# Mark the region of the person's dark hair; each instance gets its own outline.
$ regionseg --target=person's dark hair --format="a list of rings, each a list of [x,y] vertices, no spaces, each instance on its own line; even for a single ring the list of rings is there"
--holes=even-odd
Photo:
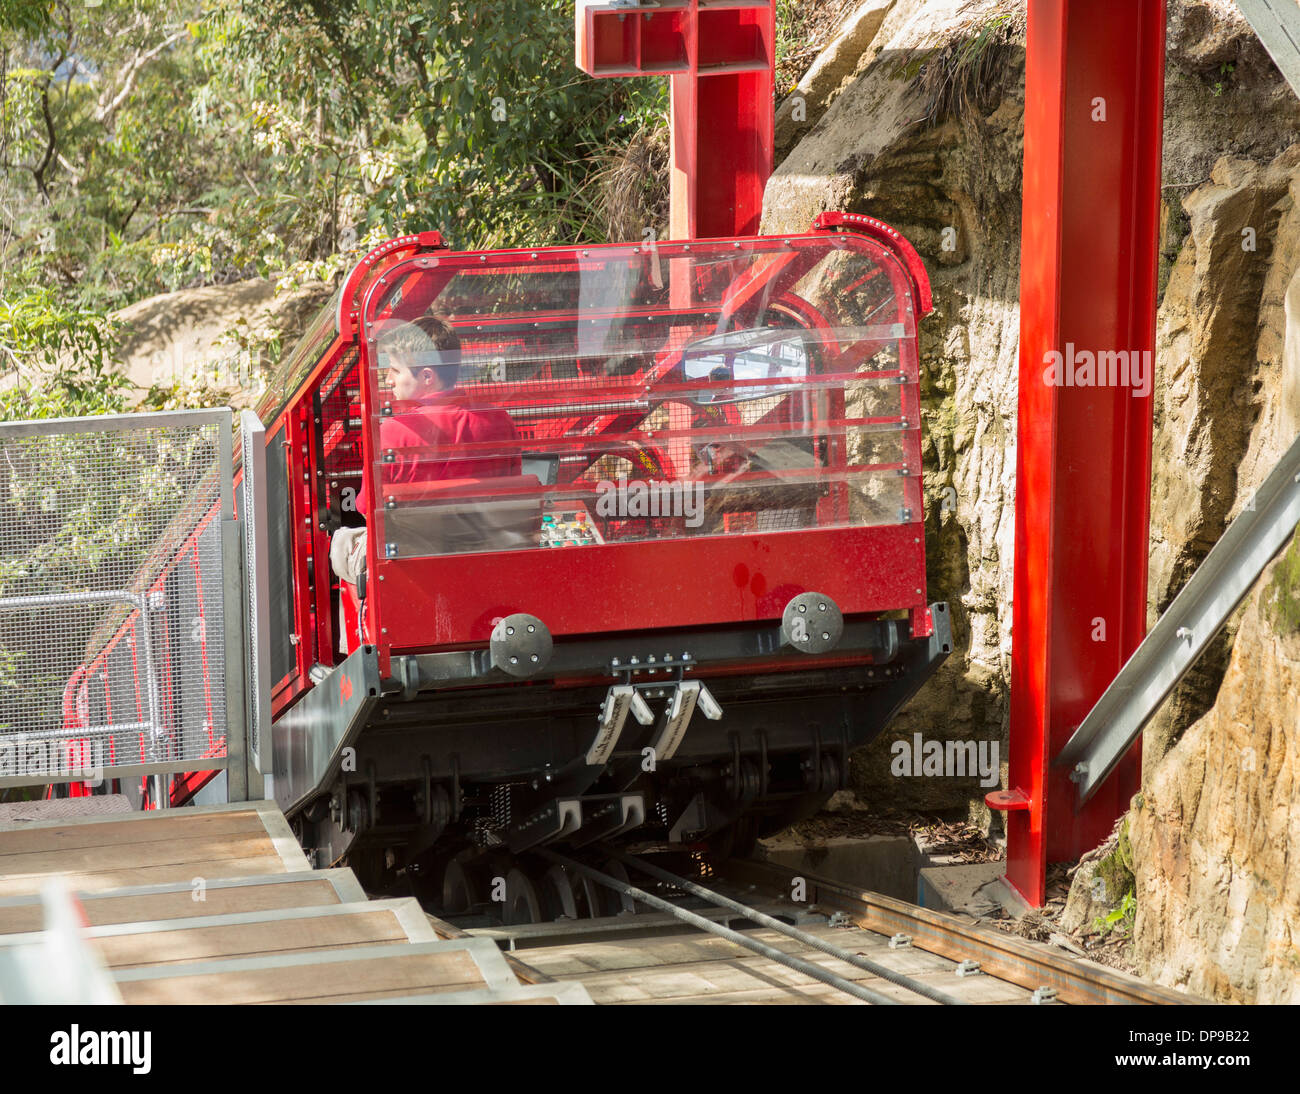
[[[461,343],[447,317],[439,313],[433,313],[391,329],[380,336],[377,350],[383,354],[400,354],[413,359],[412,370],[416,375],[425,368],[432,368],[438,376],[442,386],[448,389],[454,387],[459,380]],[[438,363],[425,363],[421,358],[433,359]]]

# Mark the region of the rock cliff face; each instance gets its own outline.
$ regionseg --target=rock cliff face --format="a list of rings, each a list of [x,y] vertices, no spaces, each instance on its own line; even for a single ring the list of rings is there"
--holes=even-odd
[[[180,290],[144,299],[114,314],[125,326],[120,350],[126,374],[142,396],[153,388],[155,395],[167,394],[181,406],[198,394],[228,397],[233,406],[249,406],[257,401],[260,362],[251,359],[249,347],[277,335],[284,353],[289,351],[334,287],[314,282],[278,295],[271,280],[251,279],[228,284]]]
[[[895,225],[917,246],[932,276],[936,312],[922,324],[926,440],[927,548],[931,596],[951,602],[957,646],[950,663],[877,744],[854,759],[854,788],[870,804],[983,810],[972,782],[893,779],[888,745],[911,734],[1001,741],[1005,753],[1010,640],[1023,101],[1022,7],[997,0],[895,0],[857,64],[837,56],[834,71],[854,73],[829,92],[809,82],[806,126],[768,185],[763,228],[775,232],[802,229],[825,208],[868,213]],[[1232,4],[1223,0],[1171,0],[1169,21],[1150,570],[1150,619],[1167,606],[1300,429],[1300,337],[1287,335],[1300,322],[1300,105]],[[1146,790],[1128,819],[1137,889],[1135,956],[1141,972],[1216,998],[1298,1000],[1295,936],[1300,933],[1296,770],[1297,654],[1296,557],[1279,564],[1167,704],[1145,737]]]
[[[1294,545],[1264,576],[1238,615],[1230,654],[1222,644],[1226,675],[1212,680],[1218,692],[1195,692],[1209,671],[1182,690],[1199,717],[1158,764],[1150,765],[1146,785],[1129,817],[1136,882],[1135,960],[1149,975],[1213,999],[1271,1003],[1300,1002],[1300,750],[1300,619],[1295,610],[1300,546]],[[1220,429],[1221,444],[1199,442],[1191,429],[1174,431],[1197,489],[1185,499],[1172,468],[1164,477],[1170,500],[1163,505],[1166,557],[1193,557],[1200,543],[1177,545],[1174,512],[1184,502],[1213,530],[1240,511],[1296,434],[1300,419],[1300,206],[1300,146],[1292,146],[1266,166],[1234,158],[1218,162],[1210,181],[1183,202],[1195,226],[1178,258],[1166,302],[1215,237],[1231,241],[1216,264],[1221,272],[1181,299],[1194,302],[1187,325],[1208,348],[1214,326],[1228,328],[1215,351],[1172,360],[1168,422],[1181,420],[1202,388],[1220,385],[1214,408],[1189,416],[1201,433]],[[1263,247],[1242,251],[1242,231],[1254,221]],[[1177,714],[1163,713],[1160,729],[1176,724]],[[1147,740],[1149,758],[1161,741]],[[1162,557],[1153,555],[1153,574]]]
[[[1231,662],[1213,708],[1190,728],[1155,770],[1130,815],[1136,889],[1135,957],[1139,969],[1158,980],[1215,1000],[1279,1004],[1300,1002],[1300,815],[1300,741],[1297,737],[1297,698],[1300,694],[1300,635],[1275,633],[1268,618],[1269,587],[1266,583],[1248,602],[1236,637]]]

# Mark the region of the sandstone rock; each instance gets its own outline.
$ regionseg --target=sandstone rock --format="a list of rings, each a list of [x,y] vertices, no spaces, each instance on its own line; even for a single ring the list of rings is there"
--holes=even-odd
[[[1300,872],[1295,851],[1300,845],[1300,746],[1295,729],[1300,700],[1300,634],[1295,633],[1300,551],[1295,543],[1265,574],[1242,610],[1228,668],[1212,708],[1194,724],[1149,775],[1130,817],[1137,883],[1136,958],[1142,973],[1214,999],[1269,1003],[1300,1002]],[[1279,173],[1284,173],[1282,192],[1271,212],[1271,231],[1256,260],[1264,271],[1237,271],[1260,285],[1254,320],[1238,330],[1253,358],[1244,388],[1249,434],[1235,473],[1235,495],[1229,517],[1239,512],[1298,433],[1297,393],[1300,389],[1300,157],[1291,149],[1264,169],[1233,167],[1233,178],[1254,178],[1267,197],[1277,192]],[[1211,373],[1215,362],[1207,360],[1197,371]]]
[[[936,313],[922,324],[928,579],[931,596],[951,601],[956,646],[952,659],[876,744],[855,756],[851,783],[862,802],[924,809],[978,808],[982,790],[967,783],[890,778],[890,744],[913,733],[974,739],[1005,734],[1009,664],[1023,92],[1022,71],[1010,64],[1005,84],[975,113],[928,128],[915,124],[926,110],[915,74],[970,9],[944,0],[897,0],[852,79],[778,169],[767,189],[763,230],[800,231],[825,208],[870,213],[892,223],[916,245],[932,277]],[[1156,388],[1150,596],[1152,619],[1167,606],[1300,428],[1300,151],[1300,105],[1231,3],[1221,0],[1173,0],[1170,5]],[[1148,731],[1147,787],[1129,821],[1137,904],[1134,955],[1143,973],[1221,1000],[1300,1001],[1300,891],[1296,713],[1300,679],[1300,637],[1286,632],[1283,602],[1300,606],[1300,542],[1238,615],[1239,629],[1210,650]],[[1096,863],[1078,871],[1068,921],[1084,927],[1113,908],[1114,894],[1098,899]],[[943,248],[943,228],[956,227],[957,247]]]
[[[1118,822],[1110,838],[1096,849],[1083,856],[1076,867],[1065,907],[1059,919],[1060,928],[1068,933],[1094,931],[1098,920],[1121,908],[1125,897],[1134,892],[1133,855],[1126,816]]]
[[[142,396],[154,385],[168,387],[203,382],[209,388],[235,391],[235,405],[250,405],[256,401],[257,374],[230,335],[237,329],[279,332],[283,351],[287,352],[334,289],[324,283],[312,283],[278,295],[272,280],[252,279],[229,284],[187,289],[147,298],[115,313],[125,326],[121,347],[125,373]]]
[[[807,128],[818,122],[830,103],[848,81],[873,55],[869,49],[887,15],[895,4],[895,0],[866,0],[845,18],[834,38],[819,55],[792,93],[778,108],[775,115],[775,153],[779,162]]]
[[[970,35],[1008,9],[1006,4],[968,5],[941,0],[897,0],[850,81],[779,168],[766,189],[764,231],[802,230],[819,211],[831,208],[870,213],[895,225],[917,246],[932,276],[936,313],[922,324],[928,575],[931,595],[952,601],[957,651],[936,680],[908,707],[887,734],[855,761],[854,786],[863,799],[898,801],[910,808],[958,808],[972,785],[904,785],[888,776],[889,744],[918,730],[930,736],[997,737],[1005,733],[1010,621],[1023,74],[1012,64],[1002,94],[976,116],[926,129],[915,124],[925,111],[916,74],[955,32]],[[1165,137],[1166,210],[1163,249],[1170,255],[1157,339],[1158,393],[1154,450],[1151,600],[1153,619],[1171,600],[1223,529],[1239,498],[1237,467],[1250,453],[1257,381],[1253,344],[1279,216],[1287,201],[1300,108],[1233,5],[1217,0],[1181,0],[1171,3]],[[1180,732],[1209,708],[1226,667],[1231,635],[1224,635],[1201,662],[1148,733],[1152,765]],[[1254,228],[1256,251],[1242,250],[1242,228]],[[943,229],[956,228],[956,247],[943,247]]]
[[[274,297],[274,282],[262,279],[252,279],[228,284],[186,289],[147,298],[118,311],[115,317],[125,324],[121,352],[126,364],[126,374],[137,388],[146,390],[156,383],[179,382],[208,366],[223,355],[215,344],[237,321],[267,306]]]
[[[1255,336],[1281,210],[1300,152],[1295,146],[1264,166],[1242,157],[1224,157],[1215,164],[1209,181],[1181,201],[1189,230],[1171,270],[1158,317],[1151,503],[1150,622],[1166,609],[1222,533],[1238,498],[1238,468],[1246,451],[1256,413],[1252,402],[1257,370]],[[1144,733],[1144,768],[1150,771],[1182,731],[1210,708],[1226,667],[1232,629],[1217,638]]]
[[[1294,862],[1300,831],[1292,815],[1298,791],[1296,717],[1300,687],[1300,635],[1296,635],[1300,550],[1295,543],[1258,584],[1237,618],[1236,635],[1222,682],[1199,699],[1203,715],[1159,763],[1148,762],[1146,785],[1129,817],[1138,894],[1134,957],[1141,973],[1211,998],[1247,1002],[1300,1002],[1300,874]],[[1170,597],[1182,580],[1169,562],[1171,546],[1181,553],[1188,574],[1193,556],[1215,538],[1212,527],[1238,514],[1297,433],[1297,393],[1300,389],[1300,150],[1290,148],[1266,166],[1226,160],[1186,203],[1195,227],[1170,279],[1161,318],[1167,381],[1156,468],[1153,505],[1153,599],[1162,561]],[[1263,223],[1255,252],[1230,246],[1245,219]],[[1159,718],[1185,717],[1193,706],[1176,696]],[[1164,741],[1147,740],[1147,758],[1157,758]],[[1225,469],[1222,448],[1238,453]],[[1177,545],[1189,533],[1203,539]]]
[[[929,129],[912,124],[923,112],[922,93],[906,66],[927,56],[943,41],[944,24],[970,12],[960,0],[898,0],[871,46],[875,56],[780,167],[767,186],[763,231],[803,231],[816,213],[828,208],[874,214],[899,229],[918,248],[931,274],[936,313],[921,324],[928,591],[932,598],[950,601],[956,648],[948,663],[877,742],[854,757],[852,783],[862,801],[908,809],[982,812],[984,791],[976,779],[899,779],[890,774],[890,745],[919,731],[927,739],[997,740],[1006,763],[1006,695],[1009,667],[1015,411],[1023,81],[1017,69],[1008,72],[1004,97],[970,125],[950,121]],[[944,249],[944,228],[955,228],[956,247]]]
[[[1166,199],[1174,199],[1204,183],[1214,163],[1227,153],[1248,157],[1263,165],[1300,139],[1300,104],[1231,0],[1170,0],[1168,21],[1163,168]]]
[[[1260,1003],[1300,1003],[1300,861],[1294,851],[1300,844],[1300,739],[1296,732],[1297,697],[1300,693],[1300,636],[1274,634],[1262,616],[1263,586],[1248,604],[1236,641],[1231,664],[1213,710],[1188,730],[1156,771],[1130,814],[1137,886],[1136,957],[1143,974],[1212,999]]]

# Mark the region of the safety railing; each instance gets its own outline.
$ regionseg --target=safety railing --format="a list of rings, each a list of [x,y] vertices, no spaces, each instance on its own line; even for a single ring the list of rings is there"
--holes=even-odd
[[[235,521],[232,413],[221,409],[0,424],[0,787],[76,783],[81,794],[130,777],[152,778],[151,805],[168,805],[168,773],[226,771],[228,796],[234,801],[249,796],[246,694],[251,667],[245,620],[256,608],[244,575],[245,530]]]

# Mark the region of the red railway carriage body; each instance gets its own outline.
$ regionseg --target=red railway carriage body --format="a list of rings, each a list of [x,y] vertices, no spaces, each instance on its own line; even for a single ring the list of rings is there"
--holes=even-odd
[[[846,782],[849,752],[875,736],[951,650],[946,606],[925,600],[917,321],[930,309],[928,281],[914,250],[892,229],[868,218],[826,216],[808,235],[451,253],[436,232],[396,239],[365,256],[274,378],[258,410],[266,426],[274,792],[304,844],[331,862],[343,854],[373,882],[393,866],[465,872],[456,864],[554,841],[747,839],[804,815]],[[330,565],[339,542],[353,545],[351,570]],[[203,780],[193,775],[172,784],[179,803]]]
[[[858,217],[855,232],[820,230],[800,236],[454,253],[433,233],[391,241],[359,263],[282,371],[261,407],[269,445],[273,556],[284,560],[273,588],[274,792],[307,843],[332,857],[414,862],[422,855],[618,835],[691,841],[741,826],[743,836],[790,821],[844,784],[849,751],[877,734],[950,649],[945,609],[925,601],[917,320],[930,309],[926,273],[910,247],[887,226]],[[365,524],[365,573],[343,582],[328,563],[332,537]],[[455,334],[448,346],[392,350],[425,316],[439,315]],[[452,362],[452,382],[414,399],[394,379],[394,361],[425,377]],[[453,443],[448,422],[488,422]]]

